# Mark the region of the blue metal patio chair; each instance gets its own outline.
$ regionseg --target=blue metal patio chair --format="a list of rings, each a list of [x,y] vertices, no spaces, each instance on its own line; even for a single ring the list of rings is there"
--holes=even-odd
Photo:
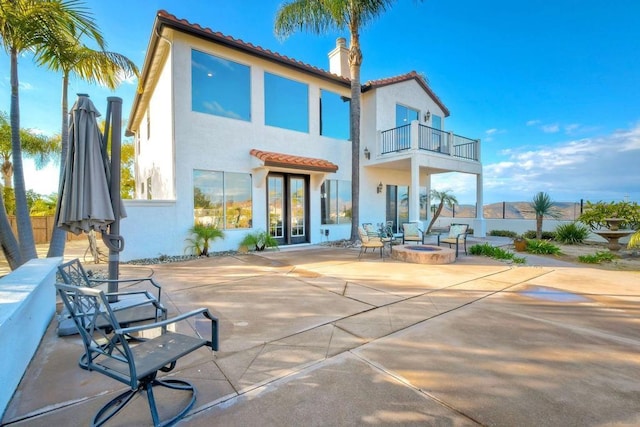
[[[98,289],[57,283],[56,289],[64,304],[71,315],[80,333],[85,351],[81,358],[86,364],[86,370],[97,372],[126,384],[130,388],[112,399],[97,412],[92,421],[92,426],[100,426],[112,418],[130,402],[139,392],[146,394],[154,426],[169,426],[183,418],[196,401],[196,389],[190,382],[174,378],[158,379],[158,371],[169,372],[176,366],[177,360],[203,347],[209,347],[213,350],[218,350],[218,320],[207,309],[203,308],[186,313],[173,318],[140,326],[122,328],[104,292]],[[165,420],[160,420],[153,387],[160,387],[187,392],[190,396],[186,404],[181,404],[176,414]],[[192,319],[202,317],[205,322],[210,322],[210,336],[202,337],[194,333],[190,334],[173,332],[167,326]],[[181,392],[179,397],[169,403],[174,403],[184,398]],[[193,331],[192,327],[180,329]]]

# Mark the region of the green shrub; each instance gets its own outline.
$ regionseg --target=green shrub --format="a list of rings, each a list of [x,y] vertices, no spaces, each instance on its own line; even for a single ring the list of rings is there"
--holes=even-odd
[[[514,238],[519,234],[515,232],[508,230],[493,230],[489,232],[489,236],[505,237]]]
[[[616,257],[610,252],[601,252],[599,251],[594,254],[584,255],[579,256],[578,259],[579,262],[591,264],[599,264],[603,262],[611,262]]]
[[[542,231],[542,240],[554,240],[555,238],[555,232],[546,231]],[[536,231],[534,230],[529,230],[523,234],[523,238],[524,237],[528,239],[536,239]]]
[[[546,240],[540,240],[532,239],[528,240],[527,249],[526,249],[528,253],[537,254],[548,254],[557,255],[561,253],[560,248],[550,242]]]
[[[515,263],[522,264],[526,261],[524,257],[519,257],[508,251],[502,248],[492,246],[487,243],[482,244],[477,244],[472,246],[469,250],[472,255],[476,255],[485,256],[496,259],[501,260],[510,260]]]
[[[555,240],[561,243],[572,245],[573,244],[583,243],[584,240],[589,236],[590,232],[588,228],[576,222],[572,222],[574,223],[562,224],[557,226],[555,230],[556,235]]]
[[[275,237],[271,236],[271,234],[263,230],[256,230],[258,231],[251,232],[245,235],[239,244],[239,246],[246,246],[248,250],[262,251],[266,248],[272,247],[278,249],[278,243]]]

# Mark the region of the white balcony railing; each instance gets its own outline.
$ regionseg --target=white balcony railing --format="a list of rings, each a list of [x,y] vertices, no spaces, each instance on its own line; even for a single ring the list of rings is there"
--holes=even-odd
[[[422,150],[443,154],[475,161],[479,161],[479,151],[480,141],[464,137],[424,125],[415,121],[410,124],[380,132],[380,155],[399,152],[415,148]],[[412,138],[415,134],[417,137]]]

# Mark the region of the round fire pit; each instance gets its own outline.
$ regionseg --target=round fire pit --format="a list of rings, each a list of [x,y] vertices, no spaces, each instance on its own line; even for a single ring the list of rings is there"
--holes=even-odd
[[[391,257],[399,261],[424,264],[447,264],[455,262],[455,250],[443,247],[428,245],[397,245],[392,247]]]

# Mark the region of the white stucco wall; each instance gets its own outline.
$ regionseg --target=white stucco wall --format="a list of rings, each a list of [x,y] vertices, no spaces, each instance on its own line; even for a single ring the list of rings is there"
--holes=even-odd
[[[427,111],[442,117],[442,130],[446,129],[445,124],[444,112],[427,94],[414,79],[382,87],[375,89],[376,104],[377,130],[386,130],[396,127],[396,103],[420,111],[419,118],[420,123],[429,126],[432,124],[431,120],[424,122],[424,116]]]
[[[172,84],[172,54],[170,53],[160,74],[156,85],[151,97],[138,131],[139,149],[136,166],[138,174],[136,181],[137,189],[136,194],[140,194],[142,198],[146,199],[148,190],[148,178],[151,178],[151,191],[152,199],[166,200],[175,199],[174,149],[173,145]],[[150,134],[147,133],[147,115],[151,119]],[[144,193],[141,194],[142,183],[144,183]]]
[[[323,159],[339,165],[337,173],[321,174],[297,170],[285,170],[285,172],[310,175],[309,202],[309,230],[311,244],[326,240],[320,233],[321,228],[331,229],[331,239],[349,237],[349,225],[320,226],[320,186],[323,179],[351,180],[350,142],[319,136],[319,100],[321,88],[349,97],[349,87],[301,73],[278,64],[181,34],[172,36],[172,52],[162,71],[151,100],[151,137],[147,143],[141,144],[140,176],[153,170],[155,176],[162,176],[162,183],[169,183],[175,167],[175,192],[158,192],[152,187],[153,199],[164,198],[156,203],[126,202],[128,217],[121,222],[122,233],[129,242],[121,255],[122,260],[156,256],[160,254],[173,255],[182,253],[189,229],[193,224],[193,169],[232,172],[251,173],[253,182],[252,196],[254,229],[266,229],[266,174],[255,168],[262,163],[248,153],[251,149],[255,149]],[[192,111],[191,92],[191,48],[251,66],[251,122],[236,120]],[[308,84],[309,98],[309,132],[298,132],[264,125],[264,71]],[[250,229],[237,230],[225,230],[225,239],[214,243],[212,251],[237,249],[238,243]],[[139,127],[144,128],[147,123],[143,120]],[[138,247],[140,241],[146,242]]]

